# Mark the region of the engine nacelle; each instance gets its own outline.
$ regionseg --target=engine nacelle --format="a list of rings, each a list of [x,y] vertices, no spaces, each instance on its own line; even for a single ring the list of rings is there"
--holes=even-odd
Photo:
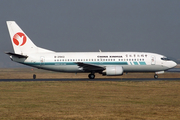
[[[124,74],[123,73],[123,67],[121,66],[108,66],[105,68],[107,69],[103,71],[103,75],[112,76],[116,76]]]

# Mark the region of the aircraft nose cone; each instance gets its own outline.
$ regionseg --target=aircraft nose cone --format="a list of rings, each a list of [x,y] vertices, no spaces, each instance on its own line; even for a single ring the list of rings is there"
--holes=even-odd
[[[174,67],[178,64],[176,62],[172,61],[170,66],[171,66],[172,69]]]
[[[176,62],[172,61],[171,65],[173,66],[171,67],[174,67],[178,64]]]

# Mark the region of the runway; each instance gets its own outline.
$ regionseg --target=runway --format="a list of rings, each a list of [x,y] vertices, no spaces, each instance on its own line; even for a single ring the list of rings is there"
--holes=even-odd
[[[61,79],[0,79],[0,82],[21,82],[25,81],[23,82],[38,81],[164,81],[162,80],[171,81],[179,81],[180,79],[180,78],[160,78],[156,79],[152,78],[109,78],[103,79],[105,78],[88,79],[83,79],[85,78],[81,79],[82,78],[76,79],[70,79],[65,78]]]

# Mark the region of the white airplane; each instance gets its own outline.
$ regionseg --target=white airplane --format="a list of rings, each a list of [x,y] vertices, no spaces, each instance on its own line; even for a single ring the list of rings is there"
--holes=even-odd
[[[13,61],[30,66],[42,69],[61,72],[66,72],[79,73],[84,72],[89,73],[89,79],[95,79],[95,73],[99,73],[103,75],[112,76],[123,75],[123,72],[155,72],[154,78],[157,79],[158,75],[156,74],[164,73],[164,71],[174,67],[177,65],[175,62],[162,55],[154,53],[142,52],[100,52],[102,51],[96,52],[56,52],[52,51],[42,48],[36,46],[24,32],[16,23],[15,21],[7,21],[7,25],[12,43],[14,49],[14,53],[8,51],[6,54],[10,55],[10,59]]]

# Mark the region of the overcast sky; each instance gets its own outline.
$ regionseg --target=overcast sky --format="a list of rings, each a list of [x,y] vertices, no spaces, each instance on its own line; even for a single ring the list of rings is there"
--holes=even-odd
[[[10,60],[8,55],[4,54],[4,51],[9,51],[13,52],[12,44],[10,40],[9,33],[7,29],[6,21],[15,21],[24,31],[36,45],[51,50],[61,52],[71,51],[80,52],[93,52],[101,50],[105,52],[109,52],[114,51],[119,52],[123,51],[152,52],[161,54],[175,58],[180,60],[180,0],[0,0],[0,37],[1,41],[0,48],[0,68],[7,68],[20,67],[24,66]]]

